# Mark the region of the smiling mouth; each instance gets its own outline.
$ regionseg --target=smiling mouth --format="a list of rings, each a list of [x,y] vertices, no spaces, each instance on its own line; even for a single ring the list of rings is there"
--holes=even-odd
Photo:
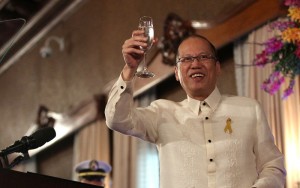
[[[193,78],[204,77],[204,74],[198,73],[196,74],[192,74],[191,77]]]

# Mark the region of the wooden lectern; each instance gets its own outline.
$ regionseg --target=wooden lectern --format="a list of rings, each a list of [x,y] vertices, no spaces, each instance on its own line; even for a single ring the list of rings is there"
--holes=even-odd
[[[58,178],[39,174],[35,173],[27,172],[27,173],[5,169],[0,168],[0,187],[3,188],[93,188],[97,187],[97,186],[86,184],[74,181]]]

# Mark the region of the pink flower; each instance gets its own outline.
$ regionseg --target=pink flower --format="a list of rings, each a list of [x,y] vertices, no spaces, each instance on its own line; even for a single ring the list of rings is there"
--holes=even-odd
[[[280,75],[280,72],[278,71],[276,71],[272,73],[267,80],[265,80],[261,86],[262,89],[272,95],[276,93],[279,89],[281,85],[284,81],[284,76]]]
[[[276,52],[282,48],[283,46],[283,45],[282,41],[275,37],[274,37],[272,38],[271,38],[265,43],[266,47],[266,51],[267,55],[269,55]]]
[[[300,1],[298,0],[285,0],[284,4],[287,6],[300,6]]]
[[[293,22],[288,20],[284,21],[275,21],[269,24],[270,30],[271,31],[275,30],[273,29],[279,29],[277,30],[283,31],[287,29],[288,28],[292,27],[292,28],[296,26],[297,25]]]
[[[295,80],[293,79],[291,79],[289,85],[287,89],[285,89],[283,94],[282,99],[286,99],[287,97],[293,93],[293,88],[295,84]]]
[[[255,59],[254,61],[256,66],[262,66],[262,67],[266,65],[269,61],[268,55],[266,51],[267,50],[263,50],[260,54],[257,54]]]

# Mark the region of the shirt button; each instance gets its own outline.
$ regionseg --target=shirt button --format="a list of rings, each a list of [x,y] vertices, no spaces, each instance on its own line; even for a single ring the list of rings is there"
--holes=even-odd
[[[206,120],[210,119],[208,118],[210,117],[205,117]]]
[[[207,105],[205,104],[207,103],[203,102],[203,106]]]
[[[211,140],[209,138],[208,142],[211,143]]]
[[[210,159],[210,162],[213,162],[213,159]]]
[[[121,89],[124,89],[124,86],[120,86]]]

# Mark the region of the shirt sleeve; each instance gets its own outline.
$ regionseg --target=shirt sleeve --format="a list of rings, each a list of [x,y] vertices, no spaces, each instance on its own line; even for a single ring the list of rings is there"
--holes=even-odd
[[[147,141],[154,143],[156,139],[157,135],[156,127],[157,123],[156,121],[158,112],[156,107],[151,106],[144,108],[137,108],[134,106],[133,93],[133,81],[125,82],[120,75],[119,78],[112,88],[109,94],[107,103],[105,111],[106,122],[107,126],[111,129],[119,132],[123,134],[134,136]]]
[[[257,141],[254,150],[256,157],[257,164],[258,178],[254,185],[251,187],[262,188],[284,188],[286,179],[286,171],[284,165],[284,159],[283,155],[279,150],[275,144],[274,139],[268,124],[266,117],[259,104],[257,103],[256,107],[257,117],[257,125],[256,129],[257,133]]]

